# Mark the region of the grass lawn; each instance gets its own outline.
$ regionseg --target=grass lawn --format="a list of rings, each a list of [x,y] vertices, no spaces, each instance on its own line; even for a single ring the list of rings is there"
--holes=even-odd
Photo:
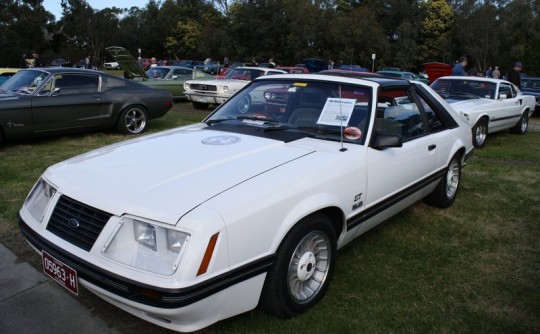
[[[278,319],[256,310],[221,322],[201,331],[201,333],[502,333],[540,333],[540,132],[529,131],[524,137],[505,132],[489,136],[484,150],[476,150],[465,169],[458,198],[452,207],[444,210],[430,207],[420,202],[361,237],[339,252],[335,276],[327,296],[312,310],[295,318],[287,320]],[[17,228],[17,213],[31,187],[47,166],[97,147],[131,138],[111,131],[80,134],[13,143],[0,148],[0,240],[22,260],[30,262],[39,269],[40,257],[25,243]],[[122,333],[173,333],[133,317],[83,290],[79,298],[83,304]],[[186,104],[179,104],[163,118],[150,121],[148,133],[201,120],[207,113],[194,111]]]

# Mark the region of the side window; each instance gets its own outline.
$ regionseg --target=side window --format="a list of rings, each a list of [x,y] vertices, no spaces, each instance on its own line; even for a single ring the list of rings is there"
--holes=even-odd
[[[94,93],[98,92],[99,84],[99,77],[91,75],[67,74],[60,75],[55,76],[54,88],[59,88],[58,95],[64,95],[83,94]]]
[[[386,134],[399,135],[404,143],[405,142],[421,136],[428,132],[428,130],[423,120],[419,107],[411,96],[409,90],[404,88],[400,90],[386,91],[380,92],[378,98],[377,112],[374,126],[376,131]]]
[[[509,84],[501,83],[499,89],[499,94],[498,98],[500,99],[501,98],[501,94],[505,94],[507,99],[512,97],[512,92]]]
[[[179,77],[189,77],[191,76],[191,72],[189,70],[183,69],[174,69],[174,70],[173,74]]]
[[[38,95],[41,96],[46,96],[50,95],[53,89],[53,85],[54,79],[49,79],[49,80],[45,86],[42,89],[39,93]]]
[[[513,86],[511,86],[511,95],[514,99],[517,95],[517,88]]]
[[[430,132],[437,132],[446,129],[440,118],[436,113],[432,107],[432,106],[428,104],[426,100],[422,97],[418,96],[419,101],[422,106],[427,119],[428,124]]]

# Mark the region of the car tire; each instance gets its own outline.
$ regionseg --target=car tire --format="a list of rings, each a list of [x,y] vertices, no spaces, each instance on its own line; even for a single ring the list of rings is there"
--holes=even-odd
[[[209,104],[207,103],[196,102],[192,102],[194,108],[198,110],[204,110],[208,109]]]
[[[461,157],[459,153],[455,153],[446,169],[446,173],[440,181],[432,193],[425,198],[426,203],[433,206],[441,208],[446,208],[452,205],[457,195],[461,178]]]
[[[485,144],[487,136],[488,130],[488,123],[485,117],[479,119],[473,127],[472,132],[473,144],[475,148],[482,148]]]
[[[511,130],[512,133],[514,133],[522,135],[526,134],[527,130],[528,130],[529,116],[528,111],[525,111],[517,123]]]
[[[249,111],[251,104],[251,99],[249,95],[246,95],[244,96],[238,100],[237,104],[237,108],[240,113],[243,114],[244,114]]]
[[[143,107],[139,106],[129,106],[123,110],[118,121],[117,126],[118,131],[125,134],[136,134],[144,132],[148,121],[147,114]]]
[[[288,318],[307,310],[317,303],[325,294],[329,286],[334,270],[337,249],[336,234],[329,218],[322,214],[313,214],[300,221],[287,235],[277,250],[275,263],[267,275],[259,305],[265,310],[279,317]]]

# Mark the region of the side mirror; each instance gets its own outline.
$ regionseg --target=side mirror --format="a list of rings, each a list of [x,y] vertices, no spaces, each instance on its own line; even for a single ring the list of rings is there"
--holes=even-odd
[[[507,94],[503,93],[499,94],[499,99],[501,100],[506,99],[508,98]]]
[[[371,146],[373,148],[379,150],[386,148],[395,147],[402,147],[403,143],[401,138],[399,135],[385,134],[377,133],[372,141]]]

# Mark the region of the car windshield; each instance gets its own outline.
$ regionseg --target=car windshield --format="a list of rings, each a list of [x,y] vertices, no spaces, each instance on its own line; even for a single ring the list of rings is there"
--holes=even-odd
[[[258,77],[264,75],[264,70],[257,69],[251,68],[253,69],[243,68],[233,68],[228,70],[224,79],[228,79],[247,80],[249,81],[253,80]]]
[[[540,89],[540,79],[522,78],[521,80],[522,88],[531,89]]]
[[[495,99],[496,87],[496,83],[487,81],[460,79],[437,79],[430,87],[445,98],[462,99],[480,98]]]
[[[151,67],[146,73],[150,79],[165,79],[170,70],[170,69],[162,67]]]
[[[208,125],[219,130],[246,132],[260,136],[275,136],[278,131],[282,136],[313,137],[326,140],[343,141],[359,144],[364,144],[372,102],[372,88],[367,86],[361,86],[331,82],[310,81],[289,79],[255,81],[230,99],[205,120]]]
[[[26,70],[22,71],[19,71],[12,77],[3,84],[1,88],[5,91],[10,91],[30,94],[42,83],[49,74],[49,73],[42,70]]]

